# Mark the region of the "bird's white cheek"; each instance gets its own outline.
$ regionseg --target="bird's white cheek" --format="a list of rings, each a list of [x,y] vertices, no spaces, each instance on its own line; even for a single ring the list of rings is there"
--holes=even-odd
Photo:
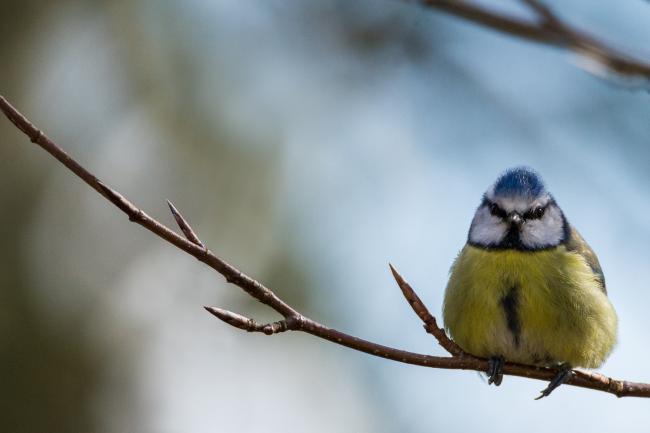
[[[526,222],[520,236],[520,240],[526,247],[533,248],[547,247],[557,245],[562,241],[564,234],[563,221],[561,213],[554,209],[549,212],[540,220],[530,221]]]
[[[471,227],[469,237],[470,242],[481,245],[491,245],[498,244],[502,241],[506,234],[507,230],[506,224],[488,214],[487,215],[481,214],[477,215]]]

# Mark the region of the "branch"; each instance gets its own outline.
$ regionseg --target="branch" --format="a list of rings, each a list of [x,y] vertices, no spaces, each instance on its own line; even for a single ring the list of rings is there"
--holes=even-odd
[[[447,369],[487,371],[489,361],[464,353],[437,325],[436,321],[411,287],[391,265],[391,270],[406,299],[423,322],[426,330],[437,338],[439,344],[452,355],[442,357],[405,351],[371,342],[327,327],[305,316],[283,301],[268,288],[218,257],[205,247],[182,215],[169,203],[172,212],[186,238],[179,235],[141,210],[119,193],[109,187],[83,167],[14,108],[4,97],[0,96],[0,109],[12,123],[28,136],[33,143],[37,144],[128,216],[130,221],[137,223],[156,235],[196,258],[225,277],[226,281],[237,286],[281,315],[284,319],[270,324],[261,324],[247,317],[220,308],[206,307],[208,311],[229,325],[251,332],[260,332],[270,335],[287,331],[301,331],[352,349],[399,362],[426,367]],[[597,373],[576,370],[566,384],[610,393],[620,397],[627,396],[650,397],[650,384],[638,383],[612,379]],[[504,363],[503,374],[548,381],[557,374],[554,369],[510,363]]]
[[[591,72],[605,75],[612,73],[631,78],[633,77],[650,79],[650,62],[637,59],[620,52],[594,37],[572,27],[561,19],[549,8],[537,0],[521,0],[533,12],[536,18],[536,22],[532,22],[499,13],[474,3],[463,0],[418,0],[418,4],[428,8],[436,9],[446,13],[519,38],[543,44],[567,49],[589,60],[592,67]]]
[[[394,268],[392,264],[389,264],[390,269],[405,298],[409,303],[416,314],[423,322],[425,330],[436,338],[439,344],[453,356],[466,356],[467,354],[454,342],[448,337],[443,329],[438,327],[435,317],[433,317],[409,284],[404,279],[398,271]]]
[[[174,218],[179,227],[187,239],[198,246],[205,249],[204,245],[196,235],[191,227],[172,203],[167,199],[167,203]]]

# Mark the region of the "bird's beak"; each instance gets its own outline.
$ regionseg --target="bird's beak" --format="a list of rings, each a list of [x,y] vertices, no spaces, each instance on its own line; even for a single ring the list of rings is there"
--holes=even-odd
[[[516,213],[518,212],[514,212],[508,215],[508,219],[511,224],[511,225],[515,225],[519,228],[523,223],[523,219],[520,214]]]

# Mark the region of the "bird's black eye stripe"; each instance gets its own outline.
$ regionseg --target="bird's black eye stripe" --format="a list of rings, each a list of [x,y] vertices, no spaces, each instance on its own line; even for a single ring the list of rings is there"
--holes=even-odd
[[[546,208],[547,207],[537,207],[535,208],[530,210],[525,213],[524,212],[523,218],[526,220],[531,220],[538,219],[542,218],[545,212]]]
[[[494,216],[497,216],[501,218],[506,218],[507,215],[505,211],[499,207],[496,203],[495,203],[490,202],[488,206],[491,214]]]

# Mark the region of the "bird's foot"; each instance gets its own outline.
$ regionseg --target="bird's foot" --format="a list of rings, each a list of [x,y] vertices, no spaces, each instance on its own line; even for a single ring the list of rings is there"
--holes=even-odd
[[[488,384],[493,384],[498,387],[501,383],[503,378],[503,370],[504,358],[501,356],[494,356],[488,359],[488,368],[487,372],[488,378]]]
[[[549,396],[553,391],[572,377],[573,377],[574,373],[570,365],[566,364],[562,364],[559,369],[555,377],[551,380],[549,384],[545,389],[541,391],[541,395],[534,400],[537,400]]]

